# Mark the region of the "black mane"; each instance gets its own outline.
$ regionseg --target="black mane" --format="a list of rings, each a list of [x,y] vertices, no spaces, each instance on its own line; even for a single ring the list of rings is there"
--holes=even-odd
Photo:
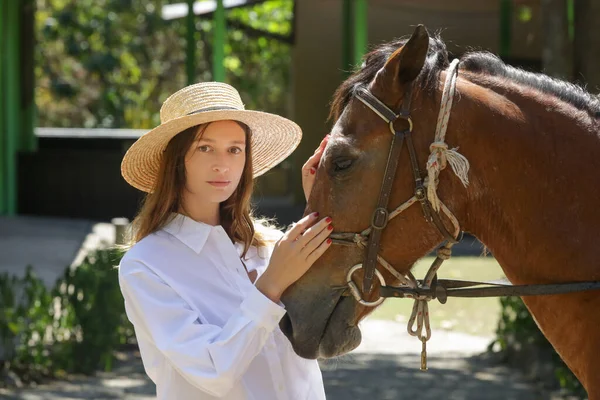
[[[589,93],[580,86],[542,74],[530,72],[507,65],[498,57],[488,52],[471,52],[466,54],[460,59],[459,70],[490,75],[504,78],[522,85],[534,88],[544,93],[552,95],[565,102],[596,117],[600,117],[600,98]],[[332,104],[330,117],[337,119],[357,87],[368,84],[374,79],[376,74],[395,51],[406,43],[408,39],[400,39],[382,45],[369,52],[364,58],[363,65],[339,87],[334,96]],[[440,73],[449,65],[448,53],[445,43],[436,35],[432,35],[429,39],[429,46],[427,58],[423,68],[415,83],[423,90],[432,90],[437,86]]]
[[[459,67],[471,72],[486,74],[501,77],[517,83],[523,85],[534,88],[544,93],[555,96],[563,101],[572,105],[578,109],[585,111],[596,117],[600,115],[600,98],[589,93],[581,87],[575,84],[561,80],[539,73],[530,72],[507,65],[496,56],[488,52],[475,52],[469,53],[462,57]]]

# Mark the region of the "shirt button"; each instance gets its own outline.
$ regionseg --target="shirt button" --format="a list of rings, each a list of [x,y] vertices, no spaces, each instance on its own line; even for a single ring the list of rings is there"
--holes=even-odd
[[[278,390],[281,391],[283,391],[283,384],[280,383],[278,386]]]

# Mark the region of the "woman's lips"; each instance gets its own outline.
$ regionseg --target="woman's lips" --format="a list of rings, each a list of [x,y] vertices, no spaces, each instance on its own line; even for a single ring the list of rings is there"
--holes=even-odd
[[[215,187],[222,188],[228,186],[230,183],[230,181],[208,181],[209,184]]]

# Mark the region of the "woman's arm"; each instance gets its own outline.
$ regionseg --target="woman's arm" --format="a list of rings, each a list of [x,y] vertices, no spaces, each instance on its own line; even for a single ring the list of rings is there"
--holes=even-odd
[[[268,299],[263,293],[253,287],[237,312],[232,315],[222,328],[214,325],[200,323],[198,315],[173,289],[142,263],[138,261],[125,261],[129,265],[121,266],[119,281],[124,298],[127,315],[134,326],[138,336],[142,335],[152,342],[182,376],[193,385],[203,391],[217,397],[226,395],[234,384],[247,369],[250,363],[261,350],[270,334],[275,328],[285,312],[284,308]]]

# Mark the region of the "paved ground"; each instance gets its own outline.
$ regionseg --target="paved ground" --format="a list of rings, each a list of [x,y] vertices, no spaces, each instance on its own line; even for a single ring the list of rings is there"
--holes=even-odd
[[[468,400],[546,400],[559,398],[540,391],[517,372],[501,365],[492,357],[479,355],[487,346],[489,339],[442,331],[434,331],[429,347],[429,372],[419,371],[420,347],[418,342],[406,333],[404,324],[388,321],[373,321],[363,323],[363,344],[351,354],[321,363],[328,400],[357,399],[381,400],[390,399],[428,400],[433,399]],[[122,354],[113,373],[99,373],[94,377],[73,377],[68,381],[57,381],[49,384],[23,390],[0,390],[0,398],[8,400],[76,400],[90,399],[101,400],[117,399],[132,400],[154,400],[154,386],[145,375],[139,358],[132,352]]]
[[[27,266],[31,265],[34,271],[49,287],[53,285],[58,277],[62,276],[66,267],[80,263],[87,251],[99,247],[101,243],[114,243],[115,230],[112,224],[104,223],[96,223],[90,220],[42,217],[16,216],[18,217],[0,217],[0,273],[6,272],[12,275],[23,277]]]

